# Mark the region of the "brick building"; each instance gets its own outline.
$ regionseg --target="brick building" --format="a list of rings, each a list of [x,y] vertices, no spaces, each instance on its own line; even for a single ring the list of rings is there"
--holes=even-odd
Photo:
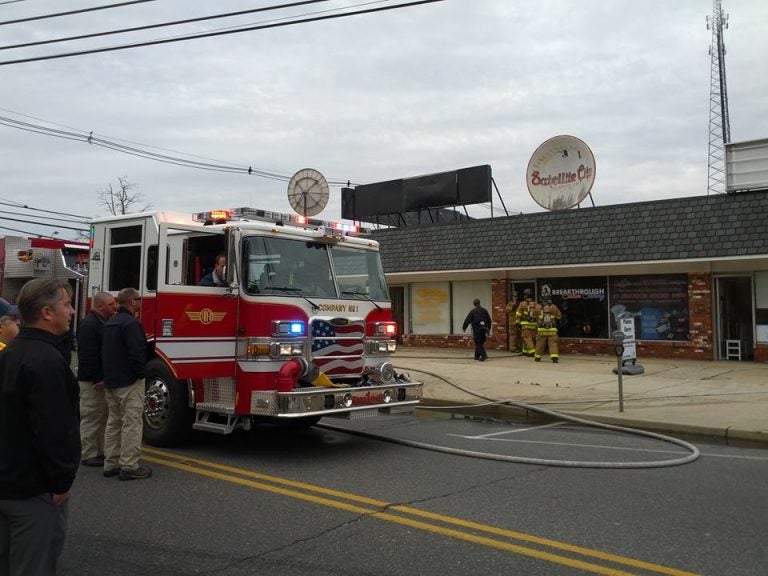
[[[565,314],[560,331],[562,352],[613,354],[612,334],[618,317],[634,317],[638,356],[701,359],[738,359],[768,362],[768,190],[545,212],[454,223],[376,230],[372,236],[381,243],[382,261],[405,345],[452,347],[467,347],[469,335],[460,327],[476,296],[491,313],[495,324],[488,348],[507,349],[507,326],[504,309],[512,290],[533,289],[537,297],[547,289]]]

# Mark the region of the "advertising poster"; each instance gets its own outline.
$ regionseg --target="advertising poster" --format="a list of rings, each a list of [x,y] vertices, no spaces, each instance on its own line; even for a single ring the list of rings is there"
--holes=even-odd
[[[549,293],[553,302],[560,309],[562,316],[559,327],[559,336],[570,338],[609,338],[608,321],[607,279],[603,277],[582,277],[580,278],[553,278],[540,281],[538,299]]]
[[[637,340],[687,340],[689,329],[687,276],[683,274],[667,275],[620,276],[611,278],[610,285],[611,307],[611,325],[618,328],[621,318],[633,318],[635,323],[635,331]]]
[[[411,285],[412,327],[414,334],[448,334],[450,330],[449,292],[450,286],[448,282],[440,282],[436,283],[416,283]]]

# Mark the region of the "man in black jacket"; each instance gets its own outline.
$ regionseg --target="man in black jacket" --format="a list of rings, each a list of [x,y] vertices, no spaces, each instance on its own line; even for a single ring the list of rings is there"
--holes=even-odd
[[[144,479],[151,476],[151,468],[139,466],[143,427],[143,412],[145,391],[146,341],[143,327],[136,317],[140,309],[141,296],[135,288],[124,288],[118,293],[117,300],[120,310],[104,324],[102,356],[104,380],[109,414],[106,427],[105,442],[105,456],[103,473],[105,477],[119,476],[120,480]]]
[[[487,310],[480,305],[480,299],[473,300],[474,307],[467,316],[463,324],[462,330],[466,330],[468,326],[472,326],[473,337],[475,344],[475,352],[474,356],[475,360],[484,361],[487,359],[487,354],[484,348],[485,341],[491,329],[492,323],[490,315]]]
[[[77,381],[69,366],[68,355],[63,345],[74,311],[71,304],[71,288],[66,280],[41,278],[30,281],[22,287],[17,302],[23,324],[19,334],[0,355],[0,574],[32,576],[47,576],[55,574],[57,562],[65,540],[67,504],[80,459]]]
[[[116,313],[116,299],[108,292],[98,292],[92,297],[92,309],[79,324],[77,334],[78,372],[77,376],[80,392],[80,432],[82,447],[82,464],[88,466],[103,466],[104,458],[104,440],[108,411],[104,390],[102,352],[103,324]]]

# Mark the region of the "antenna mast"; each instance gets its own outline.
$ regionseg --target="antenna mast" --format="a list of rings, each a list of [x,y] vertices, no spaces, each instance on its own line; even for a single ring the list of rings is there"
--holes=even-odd
[[[725,192],[726,188],[725,144],[730,142],[730,131],[725,64],[725,47],[723,37],[723,30],[728,28],[728,15],[723,13],[721,0],[713,0],[713,17],[707,17],[707,29],[712,29],[712,39],[709,49],[709,53],[711,57],[710,100],[708,163],[708,183],[707,194]]]

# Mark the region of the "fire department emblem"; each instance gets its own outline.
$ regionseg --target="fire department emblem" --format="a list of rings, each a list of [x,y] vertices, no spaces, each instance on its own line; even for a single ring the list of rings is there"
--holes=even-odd
[[[208,308],[205,308],[199,311],[189,311],[185,313],[191,321],[200,322],[205,325],[215,322],[222,321],[226,314],[226,312],[215,312]]]

